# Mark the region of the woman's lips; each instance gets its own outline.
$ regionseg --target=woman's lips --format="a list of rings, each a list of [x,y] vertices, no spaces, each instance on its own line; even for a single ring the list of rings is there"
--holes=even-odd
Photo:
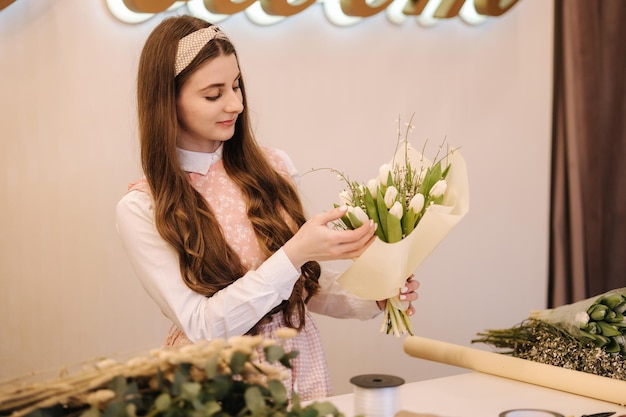
[[[218,122],[218,124],[224,127],[229,127],[234,125],[236,120],[237,119],[231,119],[233,120],[229,120]]]

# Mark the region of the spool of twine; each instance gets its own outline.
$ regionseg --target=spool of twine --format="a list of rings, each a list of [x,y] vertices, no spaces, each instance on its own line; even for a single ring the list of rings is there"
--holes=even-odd
[[[362,415],[366,417],[393,417],[400,408],[398,391],[398,387],[406,382],[403,379],[395,376],[379,374],[366,374],[353,377],[349,380],[354,386],[354,411],[355,415]]]

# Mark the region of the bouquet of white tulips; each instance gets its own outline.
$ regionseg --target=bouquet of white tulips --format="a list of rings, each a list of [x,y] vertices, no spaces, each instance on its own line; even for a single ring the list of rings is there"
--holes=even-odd
[[[407,139],[411,127],[409,123],[402,145],[400,130],[398,128],[398,146],[392,161],[381,166],[377,177],[364,184],[350,180],[344,173],[334,170],[349,186],[339,194],[340,204],[348,206],[348,210],[337,227],[349,229],[356,228],[371,219],[377,224],[376,234],[378,238],[370,248],[356,260],[339,279],[340,284],[357,295],[367,299],[387,301],[381,331],[398,336],[407,333],[412,334],[411,323],[406,313],[408,304],[399,299],[398,292],[406,280],[425,259],[467,211],[469,203],[468,187],[464,161],[457,150],[443,150],[443,143],[439,148],[432,162],[411,147]]]
[[[527,319],[518,325],[509,329],[491,330],[477,334],[481,337],[472,341],[486,343],[498,348],[510,349],[504,353],[529,359],[626,380],[626,304],[626,287],[612,290],[597,296],[573,303],[550,309],[532,311]]]

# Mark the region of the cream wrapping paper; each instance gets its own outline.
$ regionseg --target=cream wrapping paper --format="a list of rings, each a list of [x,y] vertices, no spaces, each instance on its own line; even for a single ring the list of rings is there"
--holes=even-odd
[[[520,381],[579,395],[622,405],[626,405],[626,381],[619,380],[588,373],[545,364],[492,352],[484,351],[463,346],[416,336],[410,336],[405,339],[403,347],[406,354],[415,357],[447,364]]]
[[[351,292],[365,299],[381,300],[396,296],[406,280],[423,262],[450,231],[467,212],[469,208],[469,189],[465,161],[459,151],[455,150],[448,156],[451,166],[446,179],[448,185],[442,204],[435,204],[431,206],[414,229],[407,237],[396,243],[386,243],[377,238],[373,244],[358,258],[350,266],[338,279],[340,285]],[[408,145],[408,158],[413,168],[418,168],[423,165],[430,166],[432,163]],[[391,162],[404,165],[406,150],[402,147]]]

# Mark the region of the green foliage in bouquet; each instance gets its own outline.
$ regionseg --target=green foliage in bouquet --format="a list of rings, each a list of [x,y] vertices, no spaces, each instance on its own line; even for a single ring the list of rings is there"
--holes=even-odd
[[[478,334],[479,338],[471,341],[489,344],[499,349],[509,349],[503,353],[540,362],[614,378],[626,380],[626,288],[620,288],[574,303],[551,309],[532,311],[528,318],[518,325],[509,329],[489,330]]]
[[[111,362],[96,369],[71,378],[63,378],[44,384],[39,383],[6,392],[0,391],[0,415],[39,417],[56,416],[101,417],[134,417],[141,416],[158,417],[205,417],[266,416],[301,417],[344,416],[329,402],[316,402],[303,406],[295,393],[290,397],[282,381],[285,369],[291,367],[290,360],[297,356],[297,352],[285,352],[281,345],[265,340],[260,336],[243,336],[230,339],[227,345],[221,340],[200,343],[173,350],[158,350],[147,356],[134,358],[123,364]]]

